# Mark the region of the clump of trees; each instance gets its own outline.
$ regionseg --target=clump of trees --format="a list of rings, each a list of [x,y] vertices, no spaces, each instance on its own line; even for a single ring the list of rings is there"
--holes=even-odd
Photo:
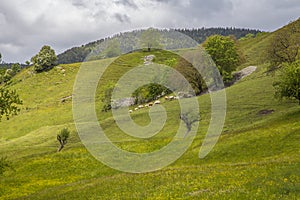
[[[279,75],[279,80],[274,83],[275,91],[275,96],[280,99],[285,98],[289,98],[298,100],[300,106],[300,62],[299,60],[290,64],[288,63],[283,63],[282,68]]]
[[[37,54],[31,58],[31,61],[33,65],[35,71],[39,73],[40,72],[46,71],[52,69],[57,63],[57,57],[54,50],[49,46],[46,45],[42,47],[38,54]]]
[[[58,135],[57,133],[57,139],[60,145],[58,149],[58,152],[60,152],[64,147],[67,143],[68,137],[69,139],[70,131],[69,132],[68,128],[63,128],[59,133]]]
[[[231,36],[214,35],[207,38],[203,45],[208,54],[209,54],[215,63],[221,74],[223,78],[223,81],[226,83],[230,82],[233,78],[232,73],[242,61],[242,57],[239,52],[237,42],[235,38]]]

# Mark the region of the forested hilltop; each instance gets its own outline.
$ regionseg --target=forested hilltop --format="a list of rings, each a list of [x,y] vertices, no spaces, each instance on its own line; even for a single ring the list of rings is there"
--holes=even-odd
[[[102,39],[83,45],[80,47],[74,47],[58,55],[58,64],[65,64],[79,62],[83,62],[90,53],[94,53],[99,56],[91,58],[89,60],[104,58],[101,54],[113,40],[115,42],[114,47],[120,49],[120,53],[124,53],[132,51],[139,47],[138,41],[136,41],[136,38],[139,38],[142,33],[142,30],[138,30],[136,31],[121,33],[114,35],[114,36]],[[200,43],[204,42],[206,38],[212,35],[216,35],[216,34],[225,36],[232,35],[239,39],[249,34],[255,35],[262,32],[258,30],[239,28],[198,28],[196,29],[181,29],[161,30],[161,43],[168,49],[188,48],[190,43],[185,37],[178,39],[178,34],[174,35],[174,40],[170,41],[170,40],[167,41],[165,36],[168,35],[168,39],[170,36],[170,32],[179,32],[184,34],[190,37],[197,42]]]

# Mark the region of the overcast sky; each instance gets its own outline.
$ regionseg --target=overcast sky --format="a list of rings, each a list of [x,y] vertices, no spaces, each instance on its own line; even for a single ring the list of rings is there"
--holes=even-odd
[[[0,0],[0,51],[5,62],[24,62],[29,59],[39,51],[42,46],[46,44],[52,46],[58,54],[71,47],[81,45],[120,32],[136,29],[151,27],[161,28],[202,27],[241,27],[258,29],[266,31],[272,31],[300,17],[300,4],[299,0],[105,0]]]

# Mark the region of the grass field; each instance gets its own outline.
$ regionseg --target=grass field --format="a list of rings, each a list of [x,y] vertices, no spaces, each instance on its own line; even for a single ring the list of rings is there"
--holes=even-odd
[[[300,108],[296,101],[289,100],[279,101],[274,98],[274,92],[272,84],[276,78],[265,73],[267,69],[265,65],[259,65],[257,71],[226,90],[227,98],[227,112],[225,125],[221,136],[217,144],[209,155],[203,159],[199,159],[198,154],[210,120],[210,99],[208,94],[197,97],[200,106],[201,122],[196,138],[189,149],[181,158],[171,165],[159,171],[141,174],[133,174],[121,172],[105,166],[90,155],[81,142],[76,132],[72,114],[72,104],[71,100],[61,103],[62,98],[72,95],[75,78],[81,63],[66,65],[61,65],[49,71],[38,74],[32,74],[30,69],[24,70],[14,78],[11,88],[16,89],[24,103],[20,114],[0,123],[0,155],[7,157],[12,166],[0,178],[0,199],[275,199],[300,199]],[[147,152],[159,149],[170,141],[177,130],[180,119],[178,119],[179,107],[177,101],[162,103],[168,112],[168,122],[161,133],[148,140],[136,140],[123,134],[114,123],[111,113],[101,113],[101,103],[96,102],[98,117],[102,126],[116,144],[123,149],[138,152]],[[127,56],[127,64],[121,69],[116,70],[120,63],[113,65],[105,75],[102,81],[112,80],[128,69],[141,62],[145,53],[137,53]],[[64,127],[68,127],[72,132],[68,143],[61,153],[57,153],[58,143],[55,135]],[[139,124],[149,124],[148,109],[133,112],[132,117]],[[250,48],[251,42],[257,44],[256,41],[245,41],[243,45],[250,50],[246,54],[253,59],[257,47]],[[100,67],[111,60],[92,61]],[[248,58],[248,65],[258,64],[257,60]],[[259,114],[263,110],[274,110],[269,115]],[[265,39],[265,35],[255,40],[261,41]],[[158,58],[170,56],[156,54]],[[164,60],[157,59],[163,64]]]

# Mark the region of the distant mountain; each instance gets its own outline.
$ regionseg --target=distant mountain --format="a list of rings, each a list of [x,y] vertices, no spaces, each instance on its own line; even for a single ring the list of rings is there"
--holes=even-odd
[[[74,47],[58,55],[58,64],[65,64],[85,61],[89,55],[89,60],[101,59],[104,56],[100,54],[107,48],[111,40],[117,40],[119,43],[119,47],[122,53],[129,52],[139,48],[139,42],[136,38],[140,38],[144,30],[138,30],[129,32],[120,33],[108,38],[102,39],[83,45],[80,47]],[[197,29],[183,29],[159,30],[161,37],[161,42],[164,47],[169,50],[173,49],[186,48],[190,47],[191,39],[200,44],[200,43],[204,42],[207,37],[217,34],[227,36],[232,35],[239,39],[249,34],[256,34],[262,32],[258,30],[247,29],[233,28],[199,28]],[[192,39],[185,37],[179,33],[189,36]]]

